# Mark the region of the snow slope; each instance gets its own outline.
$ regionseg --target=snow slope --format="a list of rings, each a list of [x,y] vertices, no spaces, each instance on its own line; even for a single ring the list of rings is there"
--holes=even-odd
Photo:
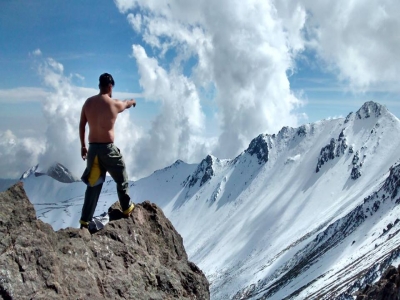
[[[136,203],[148,199],[160,206],[182,236],[189,256],[206,274],[211,284],[212,299],[334,299],[353,299],[351,294],[361,286],[376,279],[387,265],[399,262],[399,211],[397,190],[400,173],[398,149],[400,145],[400,121],[378,103],[367,102],[356,112],[341,119],[325,120],[295,128],[285,127],[276,135],[261,134],[252,141],[247,149],[233,160],[222,160],[209,155],[198,165],[190,165],[180,161],[143,179],[131,183],[131,196]],[[49,178],[28,176],[25,180],[25,188],[41,219],[48,222],[56,229],[68,226],[77,226],[85,187],[82,183],[62,184]],[[116,201],[115,184],[110,180],[104,185],[96,213],[100,213]]]

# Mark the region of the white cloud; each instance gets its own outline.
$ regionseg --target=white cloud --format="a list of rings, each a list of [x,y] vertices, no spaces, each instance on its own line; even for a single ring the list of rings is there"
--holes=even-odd
[[[34,50],[32,53],[34,56],[41,56],[42,54],[41,50],[39,49]]]
[[[23,172],[33,166],[33,163],[38,161],[38,157],[44,152],[44,144],[43,139],[27,138],[17,138],[12,131],[8,130],[4,132],[0,132],[0,170],[2,170],[1,175],[2,178],[19,178]]]
[[[170,74],[179,74],[183,77],[183,71],[191,57],[198,62],[191,68],[191,75],[184,78],[198,91],[211,86],[216,91],[213,100],[218,110],[218,118],[220,122],[220,132],[218,145],[213,151],[218,157],[232,157],[244,149],[252,138],[262,132],[275,132],[285,125],[297,125],[297,117],[293,110],[301,103],[290,91],[289,82],[285,72],[293,67],[293,56],[304,47],[300,32],[304,25],[306,13],[300,6],[285,11],[283,18],[278,14],[275,6],[267,1],[162,1],[121,1],[115,1],[120,11],[125,13],[131,10],[140,11],[142,15],[141,29],[144,41],[154,49],[159,50],[159,55],[152,59],[152,65],[164,65],[170,63],[164,60],[164,54],[171,49],[177,54],[168,66]],[[146,81],[153,76],[164,79],[164,74],[140,72],[141,81]],[[163,90],[169,82],[161,81],[156,85],[147,87]],[[139,66],[144,57],[134,54]]]
[[[338,73],[340,79],[348,81],[353,89],[361,91],[367,91],[378,86],[383,83],[399,87],[398,80],[400,73],[400,62],[399,58],[400,40],[398,33],[400,25],[400,3],[396,0],[372,0],[367,2],[360,0],[349,1],[343,0],[331,0],[322,2],[307,0],[301,1],[309,13],[307,25],[307,30],[310,37],[309,46],[315,49],[322,60],[332,70]]]
[[[144,92],[144,97],[161,103],[161,112],[152,122],[152,126],[149,132],[145,134],[135,147],[134,151],[137,159],[135,172],[139,172],[144,169],[148,171],[153,171],[157,168],[163,167],[179,158],[188,161],[199,161],[207,152],[208,145],[202,138],[205,118],[200,105],[200,100],[195,86],[188,78],[182,75],[167,71],[159,66],[156,59],[148,57],[142,46],[133,46],[133,56],[137,59],[140,78],[140,83]]]
[[[128,22],[130,23],[132,27],[136,32],[140,32],[141,30],[142,18],[140,14],[135,14],[130,13],[127,17]]]
[[[68,167],[71,171],[77,175],[82,172],[82,163],[80,159],[80,147],[78,129],[81,108],[86,98],[85,89],[76,89],[71,82],[71,76],[65,76],[63,72],[64,68],[62,64],[50,58],[43,60],[39,67],[39,72],[49,92],[43,103],[43,113],[48,126],[45,135],[46,141],[44,153],[40,156],[39,161],[43,168],[56,161]]]

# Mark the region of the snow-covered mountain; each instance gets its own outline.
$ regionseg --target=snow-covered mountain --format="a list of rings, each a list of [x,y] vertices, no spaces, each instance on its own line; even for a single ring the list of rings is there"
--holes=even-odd
[[[400,137],[400,121],[379,103],[367,102],[355,113],[351,113],[345,118],[326,120],[296,128],[284,127],[276,134],[261,134],[252,141],[247,149],[234,159],[224,160],[209,155],[197,165],[178,161],[169,167],[155,172],[148,177],[131,183],[131,196],[136,203],[148,199],[158,204],[182,236],[189,256],[206,274],[211,284],[212,299],[353,299],[351,294],[364,285],[377,279],[388,265],[400,263],[400,194],[398,190],[400,175],[399,155]],[[85,187],[83,183],[60,183],[47,176],[37,177],[29,176],[24,179],[26,192],[36,208],[38,217],[50,223],[55,229],[78,225]],[[96,214],[100,214],[117,200],[114,182],[110,179],[104,184]]]
[[[69,171],[66,167],[59,163],[55,162],[49,167],[45,169],[42,169],[37,165],[31,168],[24,172],[20,178],[20,180],[26,179],[27,178],[32,175],[37,176],[35,177],[46,175],[51,177],[56,180],[60,182],[66,183],[70,183],[79,181],[79,179]]]

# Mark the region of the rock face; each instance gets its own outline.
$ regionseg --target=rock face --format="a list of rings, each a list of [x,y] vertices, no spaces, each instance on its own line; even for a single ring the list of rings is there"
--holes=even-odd
[[[102,230],[92,235],[86,230],[69,228],[54,232],[50,225],[36,219],[35,212],[24,191],[21,182],[0,195],[0,298],[5,299],[176,299],[209,299],[209,283],[201,270],[194,264],[188,261],[181,237],[175,230],[170,222],[156,205],[147,201],[137,205],[131,217],[127,219],[119,219],[120,211],[114,210],[110,214],[112,221]]]
[[[367,285],[363,290],[359,291],[356,300],[396,300],[400,299],[400,266],[396,268],[392,266],[385,271],[380,280],[376,283],[372,285]]]
[[[261,134],[259,136],[252,140],[246,152],[250,154],[251,155],[256,155],[258,159],[259,164],[267,163],[268,161],[268,153],[269,155],[268,148],[268,144],[266,140],[265,135]],[[284,129],[286,129],[285,126]]]
[[[210,155],[206,155],[208,156],[204,159],[202,161],[199,165],[195,172],[190,178],[188,184],[189,187],[193,187],[200,179],[200,187],[210,180],[213,175],[214,177],[213,162],[213,157]]]

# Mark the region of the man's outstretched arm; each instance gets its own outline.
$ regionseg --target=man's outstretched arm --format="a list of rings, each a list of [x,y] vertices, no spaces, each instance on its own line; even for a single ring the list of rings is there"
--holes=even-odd
[[[131,106],[135,107],[136,105],[136,101],[134,99],[122,101],[115,99],[116,105],[119,113],[123,111],[128,108],[133,107]]]
[[[87,123],[87,119],[85,114],[84,112],[84,108],[83,106],[81,113],[79,127],[79,133],[81,145],[81,156],[83,160],[85,160],[87,155],[87,151],[85,139],[85,128]]]

